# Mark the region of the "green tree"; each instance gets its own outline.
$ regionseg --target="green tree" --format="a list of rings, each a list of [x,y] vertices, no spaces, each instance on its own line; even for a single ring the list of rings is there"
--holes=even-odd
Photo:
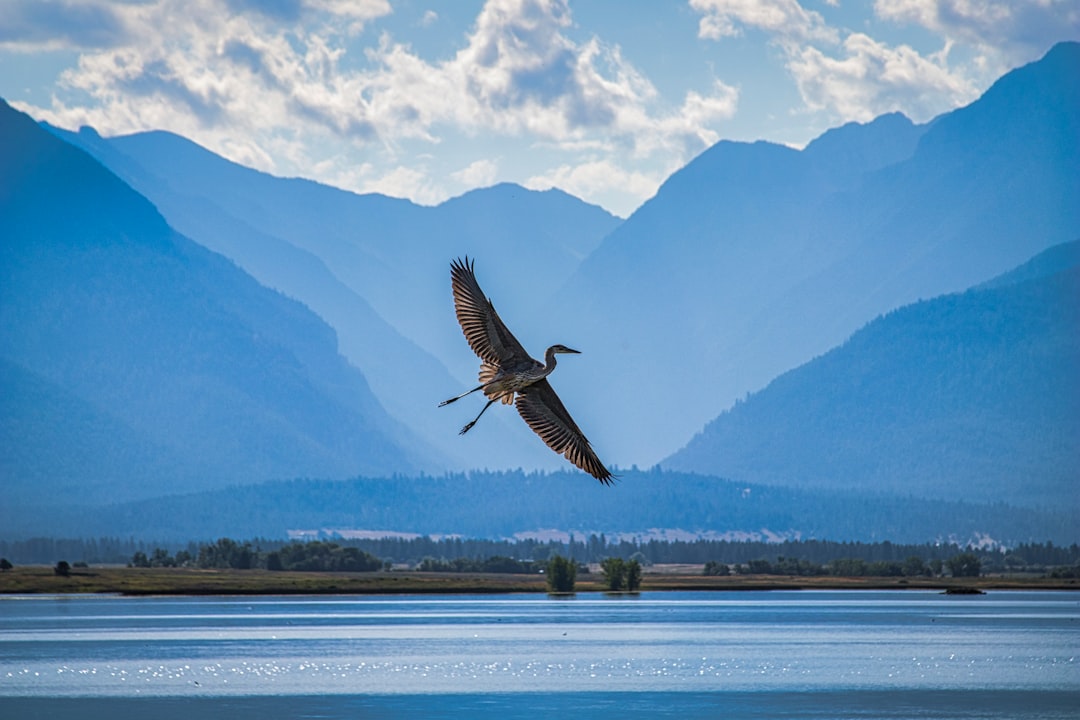
[[[978,577],[981,572],[981,562],[976,554],[970,552],[964,552],[949,559],[945,562],[953,577]]]
[[[149,560],[151,567],[176,567],[176,560],[164,549],[159,547],[154,549]]]
[[[281,571],[284,569],[281,558],[281,554],[275,550],[267,554],[266,565],[268,571]]]
[[[728,564],[710,560],[704,564],[703,575],[710,576],[730,576],[730,569]]]
[[[750,574],[772,574],[773,572],[772,564],[768,560],[760,559],[756,559],[747,561],[747,572]]]
[[[133,567],[142,568],[150,567],[150,563],[149,559],[145,553],[141,551],[135,551],[129,564]]]
[[[640,586],[642,578],[642,566],[637,560],[633,559],[625,564],[626,576],[626,587],[629,592],[637,592]]]
[[[830,575],[841,577],[858,577],[868,575],[867,563],[863,560],[858,558],[839,558],[831,561],[828,565],[828,571]]]
[[[373,572],[381,568],[381,561],[376,557],[355,547],[335,547],[331,553],[331,560],[329,570],[352,572]]]
[[[13,569],[13,564],[5,557],[0,559],[0,571],[7,571]]]
[[[480,571],[494,573],[527,573],[533,571],[529,563],[523,562],[513,558],[504,556],[492,556],[484,560],[480,565]]]
[[[904,576],[909,577],[925,576],[930,574],[929,567],[928,569],[920,556],[910,556],[903,562],[903,572]]]
[[[249,569],[254,567],[255,553],[248,542],[241,545],[229,538],[221,538],[212,545],[202,545],[199,550],[197,561],[198,566],[202,568],[220,568]]]
[[[610,591],[620,591],[624,589],[626,581],[626,566],[623,560],[617,557],[607,557],[601,563],[601,567],[605,580],[607,586]]]
[[[67,561],[61,560],[56,565],[54,568],[54,573],[59,576],[66,577],[70,575],[70,571],[71,569],[70,565]]]
[[[871,563],[867,567],[867,575],[878,577],[899,577],[903,575],[903,567],[900,563],[889,561],[876,561]]]
[[[546,572],[546,580],[549,592],[556,593],[573,593],[576,580],[577,566],[574,562],[555,554],[547,563]]]

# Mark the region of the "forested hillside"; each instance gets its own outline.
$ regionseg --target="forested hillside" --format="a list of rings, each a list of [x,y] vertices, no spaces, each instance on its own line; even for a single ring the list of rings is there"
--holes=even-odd
[[[814,488],[902,488],[916,496],[976,500],[989,497],[1021,505],[1077,508],[1078,442],[1080,435],[1080,267],[1076,242],[1053,249],[987,286],[906,306],[867,325],[840,347],[780,377],[709,424],[687,447],[664,462],[666,467],[716,474],[751,482]]]

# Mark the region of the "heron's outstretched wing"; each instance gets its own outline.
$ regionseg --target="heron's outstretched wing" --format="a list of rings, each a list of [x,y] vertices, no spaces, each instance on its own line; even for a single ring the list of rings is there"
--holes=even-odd
[[[605,484],[610,484],[613,476],[599,459],[587,439],[575,423],[546,379],[542,379],[518,391],[516,406],[521,416],[533,431],[554,451],[563,455],[572,463]]]
[[[479,358],[492,365],[499,366],[512,359],[525,359],[529,357],[523,347],[500,319],[490,301],[483,293],[474,275],[472,262],[466,256],[463,261],[459,259],[452,262],[451,267],[452,289],[457,319],[471,348]]]

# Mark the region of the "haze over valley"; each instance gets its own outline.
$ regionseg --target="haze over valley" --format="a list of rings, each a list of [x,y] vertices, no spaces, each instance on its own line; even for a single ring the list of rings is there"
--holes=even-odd
[[[919,124],[896,112],[830,129],[801,149],[764,142],[717,141],[672,175],[626,220],[559,190],[538,191],[504,182],[431,205],[270,175],[229,161],[177,134],[161,131],[106,137],[91,128],[60,129],[0,104],[0,469],[5,479],[0,524],[10,536],[120,533],[148,537],[214,536],[238,532],[281,536],[291,530],[365,530],[499,536],[538,530],[648,532],[655,529],[837,539],[1077,540],[1080,469],[1080,44],[1068,42],[1002,77],[972,103]],[[449,287],[450,259],[475,257],[476,273],[502,318],[536,358],[555,342],[583,351],[563,358],[550,381],[597,451],[623,481],[605,489],[548,450],[511,409],[496,405],[466,437],[457,431],[482,405],[437,402],[474,386],[478,364],[455,321]]]

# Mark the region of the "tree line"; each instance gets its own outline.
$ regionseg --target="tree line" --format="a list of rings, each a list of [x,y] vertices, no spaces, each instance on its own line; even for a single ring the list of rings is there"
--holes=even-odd
[[[947,571],[952,577],[978,577],[982,572],[982,561],[976,553],[967,551],[955,555],[945,560],[934,558],[927,562],[917,555],[910,556],[903,561],[878,561],[868,562],[859,558],[838,558],[823,564],[801,559],[778,556],[775,561],[758,559],[732,566],[711,560],[704,565],[703,574],[709,576],[724,576],[732,574],[755,574],[797,576],[870,577],[940,577]]]
[[[1062,577],[1080,575],[1080,545],[1058,546],[1051,543],[1024,543],[1008,549],[978,548],[951,543],[900,544],[887,541],[874,543],[815,540],[787,541],[780,543],[706,540],[682,541],[608,539],[605,535],[571,536],[568,541],[500,540],[419,537],[415,538],[349,539],[334,536],[305,542],[265,538],[242,541],[223,538],[213,542],[163,543],[107,538],[77,540],[45,538],[0,542],[0,557],[11,563],[52,565],[59,560],[93,564],[125,564],[156,567],[178,566],[288,569],[373,569],[391,565],[426,568],[443,571],[536,572],[555,555],[579,563],[600,563],[609,557],[636,561],[642,566],[665,563],[706,564],[728,567],[730,572],[757,570],[791,575],[829,573],[851,575],[941,574],[951,559],[968,552],[978,560],[981,572],[1034,572]],[[497,565],[505,570],[484,570]]]
[[[274,571],[368,572],[380,569],[384,566],[379,559],[355,547],[345,547],[337,543],[326,541],[293,542],[271,549],[265,549],[250,542],[240,542],[227,538],[220,538],[217,542],[200,545],[196,554],[183,549],[174,555],[164,548],[156,548],[148,555],[142,551],[136,551],[128,564],[133,567],[195,567],[205,569],[263,569]]]
[[[542,562],[515,559],[510,557],[497,555],[481,559],[466,557],[459,557],[449,560],[426,557],[415,565],[415,570],[429,572],[458,572],[526,574],[534,574],[543,572],[546,566]]]

